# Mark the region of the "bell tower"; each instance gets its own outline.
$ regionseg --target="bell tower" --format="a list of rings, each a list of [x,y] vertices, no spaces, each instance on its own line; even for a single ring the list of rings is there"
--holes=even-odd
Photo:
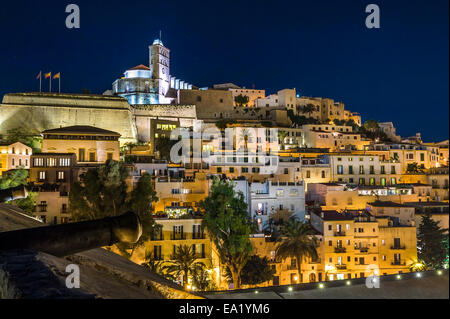
[[[155,39],[153,43],[149,48],[149,65],[152,82],[152,85],[158,95],[158,103],[164,104],[168,102],[166,97],[165,97],[170,87],[170,50],[164,46],[160,39]]]

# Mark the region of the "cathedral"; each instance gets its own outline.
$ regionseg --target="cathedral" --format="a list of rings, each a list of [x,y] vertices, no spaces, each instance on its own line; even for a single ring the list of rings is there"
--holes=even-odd
[[[155,39],[153,43],[149,48],[149,66],[139,65],[127,70],[122,78],[118,79],[113,83],[112,92],[115,95],[121,96],[127,99],[130,105],[149,104],[176,104],[178,99],[177,92],[180,89],[191,90],[193,85],[171,76],[170,73],[170,50],[164,46],[160,39]]]

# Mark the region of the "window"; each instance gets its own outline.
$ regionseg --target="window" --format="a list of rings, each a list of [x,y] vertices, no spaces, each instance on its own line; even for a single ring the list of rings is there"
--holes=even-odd
[[[395,166],[391,166],[391,174],[396,174],[396,171]]]
[[[348,168],[349,174],[353,174],[353,167],[351,164]]]
[[[217,167],[217,173],[220,173],[218,174],[222,173],[222,168],[221,167]]]
[[[173,189],[171,190],[172,194],[180,194],[180,189]]]
[[[379,168],[381,168],[381,172],[379,173],[384,174],[385,174],[385,166],[383,165]]]
[[[364,174],[364,167],[365,166],[361,165],[359,167],[359,174]]]
[[[241,170],[242,173],[248,173],[248,168],[246,167],[242,167]]]
[[[375,178],[370,178],[369,181],[369,183],[371,186],[375,185]]]
[[[65,178],[65,172],[63,171],[59,171],[58,174],[58,180],[63,181]]]
[[[371,175],[375,174],[374,167],[372,164],[369,169],[369,174],[373,174]]]
[[[285,174],[289,174],[289,169],[287,168],[284,169],[284,174],[287,175]]]
[[[386,186],[386,178],[382,178],[381,177],[380,182],[382,186]]]
[[[80,148],[79,150],[78,159],[80,162],[84,162],[85,160],[85,150],[84,148]]]
[[[359,178],[359,185],[365,185],[365,178]]]
[[[397,178],[393,177],[391,179],[391,185],[396,185],[396,179]]]
[[[46,179],[46,172],[44,171],[40,171],[39,174],[39,180],[41,180],[41,181]]]
[[[343,166],[342,165],[338,165],[337,168],[337,173],[338,175],[342,175],[343,173]]]
[[[89,154],[89,162],[94,162],[96,161],[95,157],[95,153],[91,152]]]
[[[308,169],[308,171],[306,171],[306,178],[311,178],[311,173]]]
[[[113,153],[108,152],[107,155],[107,160],[112,160],[113,158]]]
[[[197,96],[197,101],[200,102],[201,102],[202,99],[201,96]]]
[[[230,173],[234,173],[234,167],[230,167],[229,170]]]
[[[322,178],[325,178],[325,171],[322,171]]]

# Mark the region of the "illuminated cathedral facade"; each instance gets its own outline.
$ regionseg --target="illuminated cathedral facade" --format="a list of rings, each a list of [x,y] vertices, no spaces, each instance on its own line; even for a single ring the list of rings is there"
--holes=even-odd
[[[122,78],[116,80],[113,84],[112,90],[114,95],[125,97],[131,105],[148,104],[176,104],[178,99],[178,90],[183,89],[192,89],[192,84],[185,82],[170,75],[170,50],[164,46],[160,39],[155,39],[153,43],[149,48],[149,66],[139,65],[127,70]]]

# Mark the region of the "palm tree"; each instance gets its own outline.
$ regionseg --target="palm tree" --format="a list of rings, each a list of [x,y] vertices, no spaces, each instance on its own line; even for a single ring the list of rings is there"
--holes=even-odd
[[[177,247],[171,261],[169,265],[163,267],[166,272],[172,275],[176,278],[182,276],[183,280],[183,287],[187,290],[189,276],[193,276],[198,273],[199,273],[201,269],[205,268],[205,266],[202,262],[198,262],[196,255],[194,251],[190,246],[186,245],[182,245]]]
[[[278,139],[280,140],[281,146],[281,150],[284,150],[284,141],[288,133],[289,132],[283,131],[278,130]]]
[[[308,104],[304,106],[303,105],[302,112],[302,113],[307,114],[309,114],[309,117],[311,117],[311,115],[316,109],[316,107],[312,104]]]
[[[276,249],[276,256],[282,258],[283,260],[287,258],[295,258],[298,272],[300,279],[302,274],[301,269],[301,265],[304,258],[317,259],[318,255],[316,249],[318,245],[317,239],[314,236],[315,232],[309,225],[294,218],[291,218],[287,223],[281,226],[281,231],[283,235],[279,244]]]
[[[170,274],[165,271],[164,261],[155,259],[152,252],[146,252],[144,259],[146,261],[140,265],[146,268],[147,268],[151,271],[166,278],[167,279],[172,281],[176,279],[173,275]]]
[[[241,135],[240,137],[241,141],[244,141],[244,151],[248,151],[248,143],[252,136],[252,131],[248,129],[242,129]]]

